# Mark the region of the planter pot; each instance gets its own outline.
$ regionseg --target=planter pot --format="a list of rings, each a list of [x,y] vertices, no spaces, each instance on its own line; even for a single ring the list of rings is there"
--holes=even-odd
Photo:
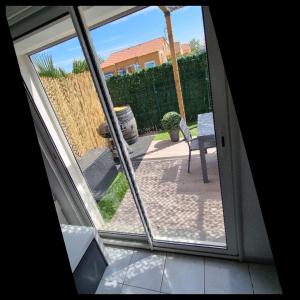
[[[179,129],[174,129],[176,130],[172,130],[168,131],[170,138],[172,142],[178,142],[179,140]]]

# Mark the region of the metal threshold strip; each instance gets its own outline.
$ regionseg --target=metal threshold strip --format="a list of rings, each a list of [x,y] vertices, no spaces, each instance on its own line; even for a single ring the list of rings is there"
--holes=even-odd
[[[217,243],[211,244],[204,242],[198,245],[186,243],[167,241],[155,240],[154,238],[152,250],[161,251],[180,253],[193,255],[197,255],[211,257],[227,258],[236,260],[240,257],[233,255],[224,254],[223,251],[226,250],[226,246],[222,246],[220,242],[218,246]],[[133,248],[147,249],[151,249],[147,241],[146,235],[138,234],[133,234],[112,232],[102,231],[98,231],[104,243],[108,246],[126,247]]]
[[[217,242],[212,242],[202,241],[197,244],[193,243],[194,242],[180,241],[174,242],[173,240],[161,239],[153,239],[154,244],[161,245],[165,244],[168,245],[175,245],[173,244],[180,245],[190,247],[203,247],[221,249],[226,250],[227,248],[225,243]],[[126,233],[111,231],[106,231],[98,230],[99,234],[103,237],[106,238],[110,238],[122,240],[132,240],[143,241],[147,241],[147,238],[145,234],[130,233]]]
[[[216,252],[212,252],[212,247],[207,247],[207,251],[202,250],[200,251],[195,247],[192,249],[187,249],[185,244],[180,246],[178,243],[164,243],[159,244],[154,241],[152,250],[156,251],[192,255],[207,257],[220,258],[224,258],[234,260],[240,260],[238,255],[230,255]],[[146,239],[142,240],[138,240],[132,236],[130,238],[129,236],[119,237],[119,234],[106,234],[100,233],[103,242],[106,246],[119,247],[138,249],[151,249]],[[203,248],[203,245],[199,245],[199,247]],[[217,247],[213,247],[214,250]]]

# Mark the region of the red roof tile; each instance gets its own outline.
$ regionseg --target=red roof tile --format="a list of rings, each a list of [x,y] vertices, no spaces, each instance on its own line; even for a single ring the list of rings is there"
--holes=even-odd
[[[104,68],[115,64],[135,57],[139,57],[144,55],[158,51],[162,49],[163,45],[166,41],[165,37],[160,37],[138,45],[125,49],[112,53],[108,58],[108,59],[101,64],[101,68]]]

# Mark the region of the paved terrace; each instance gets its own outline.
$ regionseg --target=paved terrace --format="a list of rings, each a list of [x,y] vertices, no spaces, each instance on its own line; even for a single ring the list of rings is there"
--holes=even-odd
[[[188,145],[182,140],[177,143],[166,141],[152,141],[142,160],[134,159],[132,164],[137,165],[136,178],[147,215],[149,219],[155,239],[195,243],[209,242],[211,244],[225,244],[225,235],[219,178],[216,148],[209,149],[206,155],[209,183],[203,184],[199,151],[192,152],[191,173],[187,173],[188,155]],[[113,219],[107,225],[106,230],[136,233],[143,233],[143,228],[140,220],[130,191],[128,191]]]

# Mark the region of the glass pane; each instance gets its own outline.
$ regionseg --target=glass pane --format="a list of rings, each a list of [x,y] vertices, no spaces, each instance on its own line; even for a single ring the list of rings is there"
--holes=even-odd
[[[119,121],[124,130],[124,136],[131,149],[131,158],[142,200],[148,216],[154,239],[196,244],[226,245],[222,200],[218,164],[218,158],[215,138],[212,101],[211,96],[201,6],[186,6],[171,12],[172,26],[184,105],[188,130],[193,139],[186,138],[179,132],[178,125],[180,118],[176,115],[179,111],[171,59],[171,55],[164,13],[156,6],[151,6],[91,30],[91,35],[96,51],[102,58],[101,68],[104,73],[113,74],[106,81],[114,106],[120,112]],[[135,64],[140,66],[141,72],[131,72],[121,76],[119,70]],[[132,212],[125,207],[122,214],[130,216]],[[101,12],[101,7],[93,7],[94,15]],[[129,117],[125,120],[120,115],[125,109]],[[169,115],[163,125],[162,120],[168,112],[177,112]],[[206,163],[208,183],[203,176]],[[189,169],[189,144],[192,149]],[[201,164],[199,149],[205,158]],[[199,140],[205,143],[199,148]],[[91,21],[86,11],[87,21]]]
[[[116,150],[110,134],[104,112],[98,97],[77,36],[69,39],[54,45],[32,55],[30,57],[39,76],[50,103],[70,146],[90,190],[99,209],[103,224],[101,230],[118,233],[145,234],[126,176],[118,159]]]

